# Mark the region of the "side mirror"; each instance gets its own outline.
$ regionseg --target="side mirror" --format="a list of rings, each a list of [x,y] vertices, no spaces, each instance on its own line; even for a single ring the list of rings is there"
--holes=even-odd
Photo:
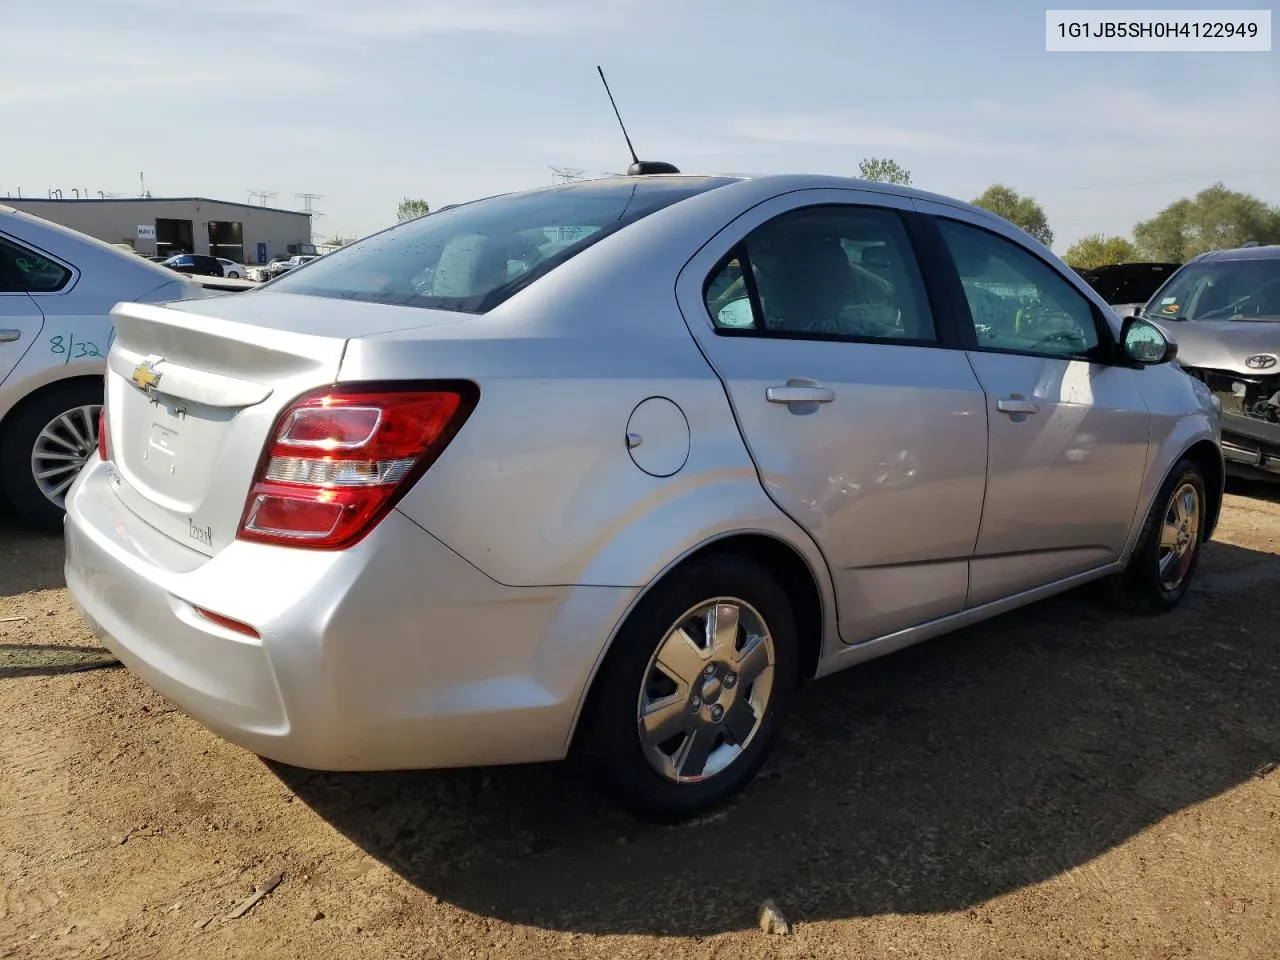
[[[718,311],[717,318],[717,326],[733,329],[749,329],[755,326],[755,317],[748,298],[743,297],[729,302]]]
[[[1139,316],[1130,316],[1124,320],[1121,332],[1121,348],[1125,356],[1131,363],[1141,366],[1155,365],[1170,362],[1177,356],[1177,345],[1155,324]]]

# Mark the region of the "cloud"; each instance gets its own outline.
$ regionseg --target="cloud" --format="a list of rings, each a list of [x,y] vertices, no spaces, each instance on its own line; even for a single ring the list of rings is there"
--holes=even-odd
[[[784,113],[742,116],[726,125],[726,131],[745,140],[801,146],[855,147],[862,150],[894,150],[983,154],[1026,151],[1026,145],[1002,142],[961,129],[950,129],[945,126],[911,126],[889,123],[870,115],[845,112],[822,114]]]
[[[0,60],[0,107],[31,107],[33,94],[40,106],[111,101],[116,103],[145,104],[175,113],[179,94],[196,94],[196,102],[237,110],[229,96],[253,95],[279,86],[283,75],[291,86],[321,91],[343,85],[343,72],[320,64],[284,43],[269,42],[250,33],[240,35],[221,28],[170,30],[162,23],[148,30],[125,26],[69,23],[59,31],[57,43],[48,44],[45,30],[17,23],[5,32],[6,53]]]
[[[543,37],[597,32],[618,21],[618,15],[635,6],[636,0],[472,0],[460,3],[455,0],[381,0],[361,3],[345,0],[220,0],[219,14],[273,30],[286,30],[302,38],[324,42],[383,39],[407,40],[423,36],[468,33],[485,33]],[[166,0],[140,0],[158,7],[171,6]]]

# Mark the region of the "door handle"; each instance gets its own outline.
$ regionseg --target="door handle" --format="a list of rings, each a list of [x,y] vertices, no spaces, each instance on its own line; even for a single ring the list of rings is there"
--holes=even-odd
[[[14,342],[20,339],[21,335],[21,331],[17,329],[0,329],[0,343]]]
[[[997,400],[996,406],[998,411],[1011,414],[1037,414],[1040,408],[1038,404],[1025,398],[1015,397]]]
[[[836,398],[833,390],[819,386],[810,386],[788,385],[786,386],[774,386],[766,388],[766,397],[769,402],[783,404],[816,403],[830,403]]]

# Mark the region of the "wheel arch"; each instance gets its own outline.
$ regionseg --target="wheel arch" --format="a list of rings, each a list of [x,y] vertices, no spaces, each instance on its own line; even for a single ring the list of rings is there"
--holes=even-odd
[[[772,532],[753,530],[739,530],[708,537],[667,564],[632,599],[602,649],[584,687],[569,732],[568,741],[571,745],[577,735],[580,721],[596,688],[601,669],[612,652],[617,635],[641,602],[657,588],[693,564],[715,556],[744,556],[759,563],[777,577],[792,606],[799,646],[799,677],[802,682],[814,678],[822,658],[827,629],[835,622],[834,611],[827,615],[827,597],[833,603],[834,597],[829,584],[824,582],[800,549]]]
[[[104,379],[102,374],[78,374],[48,381],[25,393],[0,415],[0,435],[4,432],[15,416],[47,395],[69,387],[82,385],[103,387]]]
[[[1175,463],[1183,459],[1189,459],[1196,463],[1204,475],[1207,502],[1206,507],[1206,521],[1204,540],[1210,540],[1215,530],[1220,516],[1225,492],[1225,464],[1219,447],[1210,440],[1201,439],[1190,446],[1178,459]]]

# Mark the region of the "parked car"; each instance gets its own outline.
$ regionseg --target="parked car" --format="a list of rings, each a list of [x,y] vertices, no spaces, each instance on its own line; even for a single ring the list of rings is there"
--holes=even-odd
[[[223,276],[235,279],[244,279],[247,275],[247,271],[245,266],[229,259],[223,258],[217,258],[223,269]]]
[[[55,530],[61,526],[64,495],[79,468],[96,447],[98,413],[102,403],[105,360],[114,331],[108,310],[121,300],[149,303],[205,296],[203,287],[141,257],[40,218],[0,205],[0,492],[27,521]]]
[[[268,265],[265,264],[261,265],[256,265],[248,268],[247,275],[247,279],[259,282],[269,279]]]
[[[283,260],[277,260],[268,265],[268,280],[317,259],[316,255],[295,255]]]
[[[1188,373],[1206,383],[1222,404],[1224,456],[1233,474],[1280,481],[1280,244],[1216,251],[1195,258],[1171,277],[1142,308],[1142,315],[1165,327],[1178,343],[1178,362]]]
[[[1069,267],[1013,225],[971,205],[903,187],[825,176],[738,178],[654,175],[579,183],[476,201],[389,228],[251,292],[217,301],[117,307],[102,446],[68,498],[66,581],[95,633],[129,668],[228,740],[295,766],[353,771],[574,759],[589,780],[638,813],[677,820],[720,803],[751,780],[765,759],[801,680],[815,678],[1088,582],[1103,579],[1125,604],[1163,612],[1184,596],[1224,495],[1218,412],[1206,387],[1169,362],[1174,346],[1148,320],[1121,321]]]
[[[1077,271],[1121,317],[1131,315],[1141,308],[1158,288],[1182,265],[1170,262],[1125,262]]]
[[[222,278],[226,276],[222,263],[217,258],[205,255],[185,253],[172,256],[164,261],[163,266],[180,273],[195,275],[209,276]]]

